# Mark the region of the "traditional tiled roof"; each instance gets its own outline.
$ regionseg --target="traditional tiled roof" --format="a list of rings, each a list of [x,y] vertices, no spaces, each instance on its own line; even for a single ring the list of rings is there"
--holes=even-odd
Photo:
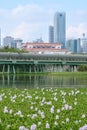
[[[58,43],[25,43],[24,45],[23,43],[22,49],[30,52],[30,51],[33,52],[64,52],[68,51],[65,49],[61,49],[62,44]]]

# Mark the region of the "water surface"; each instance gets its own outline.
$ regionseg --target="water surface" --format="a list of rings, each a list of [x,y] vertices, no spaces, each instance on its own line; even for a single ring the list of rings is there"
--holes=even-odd
[[[0,87],[10,87],[25,88],[34,88],[41,87],[39,88],[46,87],[44,88],[49,87],[86,87],[87,85],[87,77],[80,76],[76,77],[78,76],[60,76],[56,75],[58,76],[52,75],[51,76],[45,75],[0,75]]]

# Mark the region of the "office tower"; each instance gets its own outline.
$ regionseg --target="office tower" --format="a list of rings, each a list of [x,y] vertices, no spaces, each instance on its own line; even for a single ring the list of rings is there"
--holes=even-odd
[[[0,29],[0,47],[1,45],[1,27]]]
[[[57,43],[62,43],[63,44],[63,48],[65,48],[66,32],[66,17],[64,12],[56,12],[54,16],[54,42]]]
[[[17,48],[21,49],[22,41],[24,40],[20,39],[14,39],[14,38],[10,36],[7,36],[3,38],[3,46],[6,47],[13,48]]]
[[[71,39],[66,42],[66,48],[67,50],[72,52],[73,53],[81,53],[81,49],[80,42],[81,44],[81,39],[80,38],[78,39]]]
[[[3,43],[4,47],[8,47],[11,48],[13,43],[14,43],[14,38],[10,36],[7,36],[3,38]]]
[[[53,26],[49,26],[49,43],[53,43],[54,41],[54,27]]]
[[[81,43],[82,51],[83,53],[87,53],[87,37],[85,37],[85,33],[83,33],[83,38],[81,38]]]
[[[12,47],[16,48],[21,49],[23,40],[18,38],[19,39],[14,39],[14,46]]]

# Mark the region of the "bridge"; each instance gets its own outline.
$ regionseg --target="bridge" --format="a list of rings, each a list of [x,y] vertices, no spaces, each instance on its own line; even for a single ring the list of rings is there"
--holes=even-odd
[[[6,53],[0,53],[0,72],[3,73],[29,73],[36,72],[34,73],[43,72],[54,72],[71,71],[77,71],[78,66],[81,65],[87,64],[87,55],[70,54],[65,55],[53,54],[37,54],[21,53],[14,53],[6,52],[8,53],[4,52]]]

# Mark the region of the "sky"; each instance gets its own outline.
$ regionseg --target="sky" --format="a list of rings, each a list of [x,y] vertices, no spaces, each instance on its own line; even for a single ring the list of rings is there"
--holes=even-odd
[[[54,16],[55,12],[65,12],[66,14],[66,39],[77,38],[81,38],[83,33],[85,33],[87,37],[87,0],[0,0],[0,20],[1,36],[2,40],[5,36],[11,36],[15,38],[19,38],[23,39],[23,42],[30,42],[34,41],[39,38],[42,37],[42,39],[46,42],[48,42],[48,32],[49,25],[53,25],[54,20]]]

